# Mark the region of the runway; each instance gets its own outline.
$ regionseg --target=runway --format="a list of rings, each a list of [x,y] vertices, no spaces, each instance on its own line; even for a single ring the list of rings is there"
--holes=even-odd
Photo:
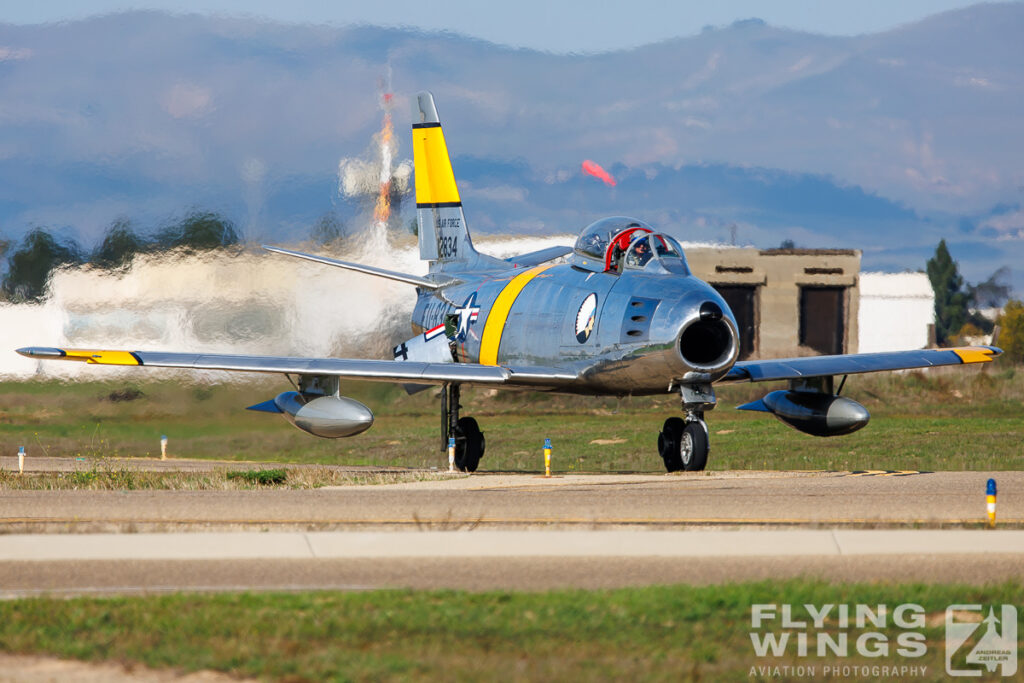
[[[997,517],[1002,528],[1024,528],[1024,472],[756,472],[748,471],[663,474],[567,474],[548,479],[532,474],[495,474],[455,475],[423,471],[423,482],[297,489],[178,491],[56,491],[10,490],[0,497],[0,533],[209,530],[318,530],[516,528],[612,528],[621,526],[671,529],[710,526],[779,527],[908,528],[978,527],[985,522],[985,481],[996,478],[1000,491]]]
[[[716,472],[673,474],[570,474],[547,478],[532,474],[450,474],[423,471],[410,483],[305,489],[174,491],[4,491],[0,504],[0,595],[10,598],[49,592],[60,594],[152,593],[173,590],[269,590],[411,588],[521,589],[586,588],[815,576],[835,580],[961,581],[971,583],[1024,578],[1024,472]],[[984,530],[986,481],[991,477],[999,482],[999,530]],[[183,466],[201,470],[226,464],[192,462]]]

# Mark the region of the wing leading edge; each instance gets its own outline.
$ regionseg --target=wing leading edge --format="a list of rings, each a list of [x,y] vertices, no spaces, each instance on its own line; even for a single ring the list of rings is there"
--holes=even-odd
[[[554,381],[573,381],[577,376],[556,370],[544,368],[521,368],[460,363],[443,363],[333,358],[329,359],[211,354],[28,347],[16,350],[19,354],[34,359],[79,361],[94,365],[141,366],[184,369],[336,376],[370,381],[411,382],[438,384],[453,383],[491,385],[498,384],[531,386],[543,385]]]
[[[854,374],[885,371],[989,362],[1002,353],[1001,349],[991,346],[976,346],[944,349],[934,349],[826,356],[816,356],[782,359],[747,361],[737,362],[721,382],[756,382]]]

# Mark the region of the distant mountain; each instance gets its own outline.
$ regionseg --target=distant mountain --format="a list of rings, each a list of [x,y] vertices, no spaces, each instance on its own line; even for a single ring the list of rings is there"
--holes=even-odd
[[[252,238],[288,241],[305,238],[319,217],[334,211],[351,227],[366,219],[337,193],[339,160],[364,155],[382,121],[377,82],[391,69],[400,158],[409,157],[410,100],[416,90],[431,89],[437,97],[470,220],[477,231],[573,232],[601,214],[636,214],[689,239],[738,241],[769,247],[789,238],[802,246],[863,248],[865,268],[918,268],[944,236],[970,279],[982,279],[999,265],[1024,263],[1024,136],[1019,131],[1024,102],[1024,3],[976,5],[879,34],[844,39],[777,29],[755,19],[627,51],[580,56],[511,49],[451,34],[365,27],[336,28],[137,11],[54,25],[0,26],[0,232],[15,238],[33,224],[61,228],[92,244],[115,219],[125,217],[150,230],[194,208],[222,212]],[[598,161],[620,181],[614,189],[580,173],[581,161]]]

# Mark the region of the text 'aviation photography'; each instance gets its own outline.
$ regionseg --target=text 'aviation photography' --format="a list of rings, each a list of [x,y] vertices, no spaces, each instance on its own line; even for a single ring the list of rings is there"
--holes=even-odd
[[[292,7],[210,0],[88,3],[0,9],[0,546],[0,680],[47,680],[1018,680],[1024,582],[1024,175],[1019,113],[1024,107],[1024,2],[842,3],[592,6],[578,2],[486,7],[458,1],[437,7],[364,3]]]

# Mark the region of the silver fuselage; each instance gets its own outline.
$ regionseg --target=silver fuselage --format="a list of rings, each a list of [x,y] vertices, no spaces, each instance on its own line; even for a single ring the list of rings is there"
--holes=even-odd
[[[459,362],[493,364],[524,368],[535,367],[566,370],[577,378],[549,388],[556,391],[591,394],[632,395],[664,393],[683,381],[713,381],[723,376],[735,362],[738,350],[735,318],[725,302],[711,286],[692,275],[629,269],[622,273],[589,271],[571,263],[533,269],[509,269],[459,273],[460,283],[432,291],[420,291],[412,319],[414,332],[422,332],[448,321],[457,324],[469,305],[479,309],[475,319],[463,321],[463,333],[456,338],[457,356]],[[500,332],[496,353],[481,352],[487,336],[493,341]],[[517,288],[516,277],[530,278],[513,299],[507,290]],[[593,316],[589,332],[582,317],[592,308]],[[596,297],[596,304],[587,303],[588,297]],[[541,271],[531,277],[529,270]]]

